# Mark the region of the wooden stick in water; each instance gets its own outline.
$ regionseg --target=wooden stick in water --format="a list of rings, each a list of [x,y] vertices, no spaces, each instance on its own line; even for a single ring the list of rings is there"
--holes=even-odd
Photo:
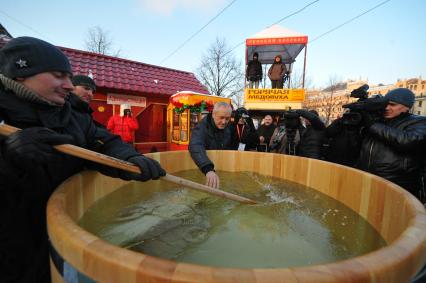
[[[55,149],[63,153],[83,159],[87,160],[119,169],[139,174],[141,173],[140,168],[132,163],[115,158],[99,153],[70,144],[63,144],[54,146]],[[253,200],[240,196],[217,189],[212,188],[183,178],[168,174],[167,174],[160,179],[184,186],[188,188],[200,191],[223,198],[249,204],[256,204],[257,202]],[[0,122],[0,134],[6,136],[7,136],[21,129]]]

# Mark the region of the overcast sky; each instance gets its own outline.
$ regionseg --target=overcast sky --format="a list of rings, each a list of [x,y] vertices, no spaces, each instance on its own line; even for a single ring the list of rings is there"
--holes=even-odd
[[[56,45],[83,50],[89,27],[99,26],[108,32],[113,40],[115,49],[120,49],[123,56],[128,59],[193,72],[199,65],[203,54],[216,37],[224,38],[238,60],[243,62],[245,50],[245,39],[286,17],[279,25],[307,35],[312,42],[308,43],[307,62],[307,76],[311,82],[311,86],[324,87],[332,77],[343,80],[350,79],[368,79],[371,84],[392,84],[399,78],[426,77],[426,36],[424,30],[426,26],[426,0],[392,0],[334,31],[331,30],[383,2],[385,0],[346,0],[292,1],[278,0],[274,1],[212,0],[150,0],[92,1],[11,0],[3,1],[0,7],[0,22],[14,37],[23,36],[39,37]],[[186,40],[215,17],[212,22],[177,52],[166,61],[161,62]],[[295,68],[300,70],[303,59],[303,53],[297,59]],[[311,3],[313,3],[293,16],[287,17]],[[232,4],[218,15],[228,4]],[[318,38],[328,31],[332,32]]]

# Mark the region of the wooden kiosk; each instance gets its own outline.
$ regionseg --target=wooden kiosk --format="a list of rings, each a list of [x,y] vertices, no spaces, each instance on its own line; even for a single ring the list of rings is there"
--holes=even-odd
[[[170,97],[167,112],[167,117],[169,150],[187,150],[192,130],[198,123],[202,119],[204,115],[212,111],[215,103],[222,101],[231,104],[231,99],[227,98],[209,95],[205,95],[189,91],[181,91],[183,92],[178,92]]]

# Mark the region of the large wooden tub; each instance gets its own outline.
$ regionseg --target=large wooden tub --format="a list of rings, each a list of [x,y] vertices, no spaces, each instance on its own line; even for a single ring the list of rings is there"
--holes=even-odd
[[[426,260],[426,215],[424,207],[411,195],[399,187],[381,178],[350,168],[316,160],[275,154],[250,152],[212,151],[209,155],[219,170],[234,171],[252,171],[283,178],[309,186],[330,196],[345,204],[369,221],[388,243],[386,247],[362,256],[334,263],[307,267],[274,269],[240,269],[218,268],[173,262],[138,253],[111,245],[80,228],[75,223],[95,201],[112,192],[125,182],[118,179],[109,178],[94,172],[86,172],[76,175],[64,182],[52,196],[48,204],[48,230],[52,245],[52,270],[53,282],[64,282],[63,276],[85,278],[82,282],[109,282],[113,283],[154,282],[274,282],[298,283],[303,282],[389,282],[396,283],[409,282]],[[158,160],[169,173],[196,168],[187,151],[155,153],[151,156]]]

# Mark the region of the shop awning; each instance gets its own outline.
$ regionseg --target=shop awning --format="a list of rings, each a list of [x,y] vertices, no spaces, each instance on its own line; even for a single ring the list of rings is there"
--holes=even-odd
[[[246,39],[247,55],[248,60],[251,60],[254,52],[259,53],[259,60],[264,64],[272,64],[276,55],[282,55],[283,63],[288,64],[293,63],[300,52],[301,52],[308,42],[308,36],[282,27],[278,25],[274,25]]]

